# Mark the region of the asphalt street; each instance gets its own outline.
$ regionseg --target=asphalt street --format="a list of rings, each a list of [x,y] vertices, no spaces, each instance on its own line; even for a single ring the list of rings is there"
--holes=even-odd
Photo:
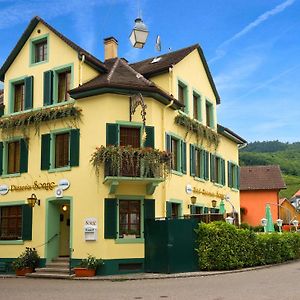
[[[41,279],[19,278],[0,278],[0,300],[53,299],[76,300],[103,299],[107,300],[122,299],[181,299],[185,300],[189,299],[221,300],[225,299],[238,300],[258,300],[263,299],[300,300],[300,288],[299,284],[300,272],[300,261],[290,263],[251,271],[218,275],[184,278],[158,279],[119,281],[75,280],[57,280]]]

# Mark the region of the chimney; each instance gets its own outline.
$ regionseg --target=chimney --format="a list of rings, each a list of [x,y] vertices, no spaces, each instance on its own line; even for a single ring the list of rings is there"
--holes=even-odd
[[[109,37],[104,39],[104,59],[106,60],[119,57],[118,56],[118,41],[113,37]]]

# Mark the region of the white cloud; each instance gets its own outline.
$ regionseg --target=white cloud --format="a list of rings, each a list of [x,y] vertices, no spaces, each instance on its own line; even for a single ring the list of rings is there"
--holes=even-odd
[[[224,56],[225,56],[227,52],[227,48],[231,43],[245,35],[273,16],[274,16],[282,12],[287,8],[292,5],[295,1],[296,0],[288,0],[278,5],[272,9],[264,13],[257,18],[246,26],[240,31],[234,35],[230,38],[226,40],[218,46],[216,52],[216,56],[209,60],[209,63],[213,63],[214,61],[218,60]]]

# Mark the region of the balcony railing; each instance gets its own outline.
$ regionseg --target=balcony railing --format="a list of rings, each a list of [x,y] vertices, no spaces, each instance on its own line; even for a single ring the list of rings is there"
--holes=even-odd
[[[112,176],[115,177],[128,177],[151,178],[165,178],[169,173],[171,169],[171,160],[172,156],[170,153],[150,148],[133,148],[130,146],[101,146],[92,154],[91,162],[96,170],[96,174],[99,175],[104,166],[104,177]]]

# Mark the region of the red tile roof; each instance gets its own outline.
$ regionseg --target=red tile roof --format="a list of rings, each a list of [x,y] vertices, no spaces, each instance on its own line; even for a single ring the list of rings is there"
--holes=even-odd
[[[245,166],[241,167],[240,182],[240,191],[251,190],[276,190],[285,189],[286,187],[284,180],[283,180],[280,168],[278,165],[269,165],[265,166]]]

